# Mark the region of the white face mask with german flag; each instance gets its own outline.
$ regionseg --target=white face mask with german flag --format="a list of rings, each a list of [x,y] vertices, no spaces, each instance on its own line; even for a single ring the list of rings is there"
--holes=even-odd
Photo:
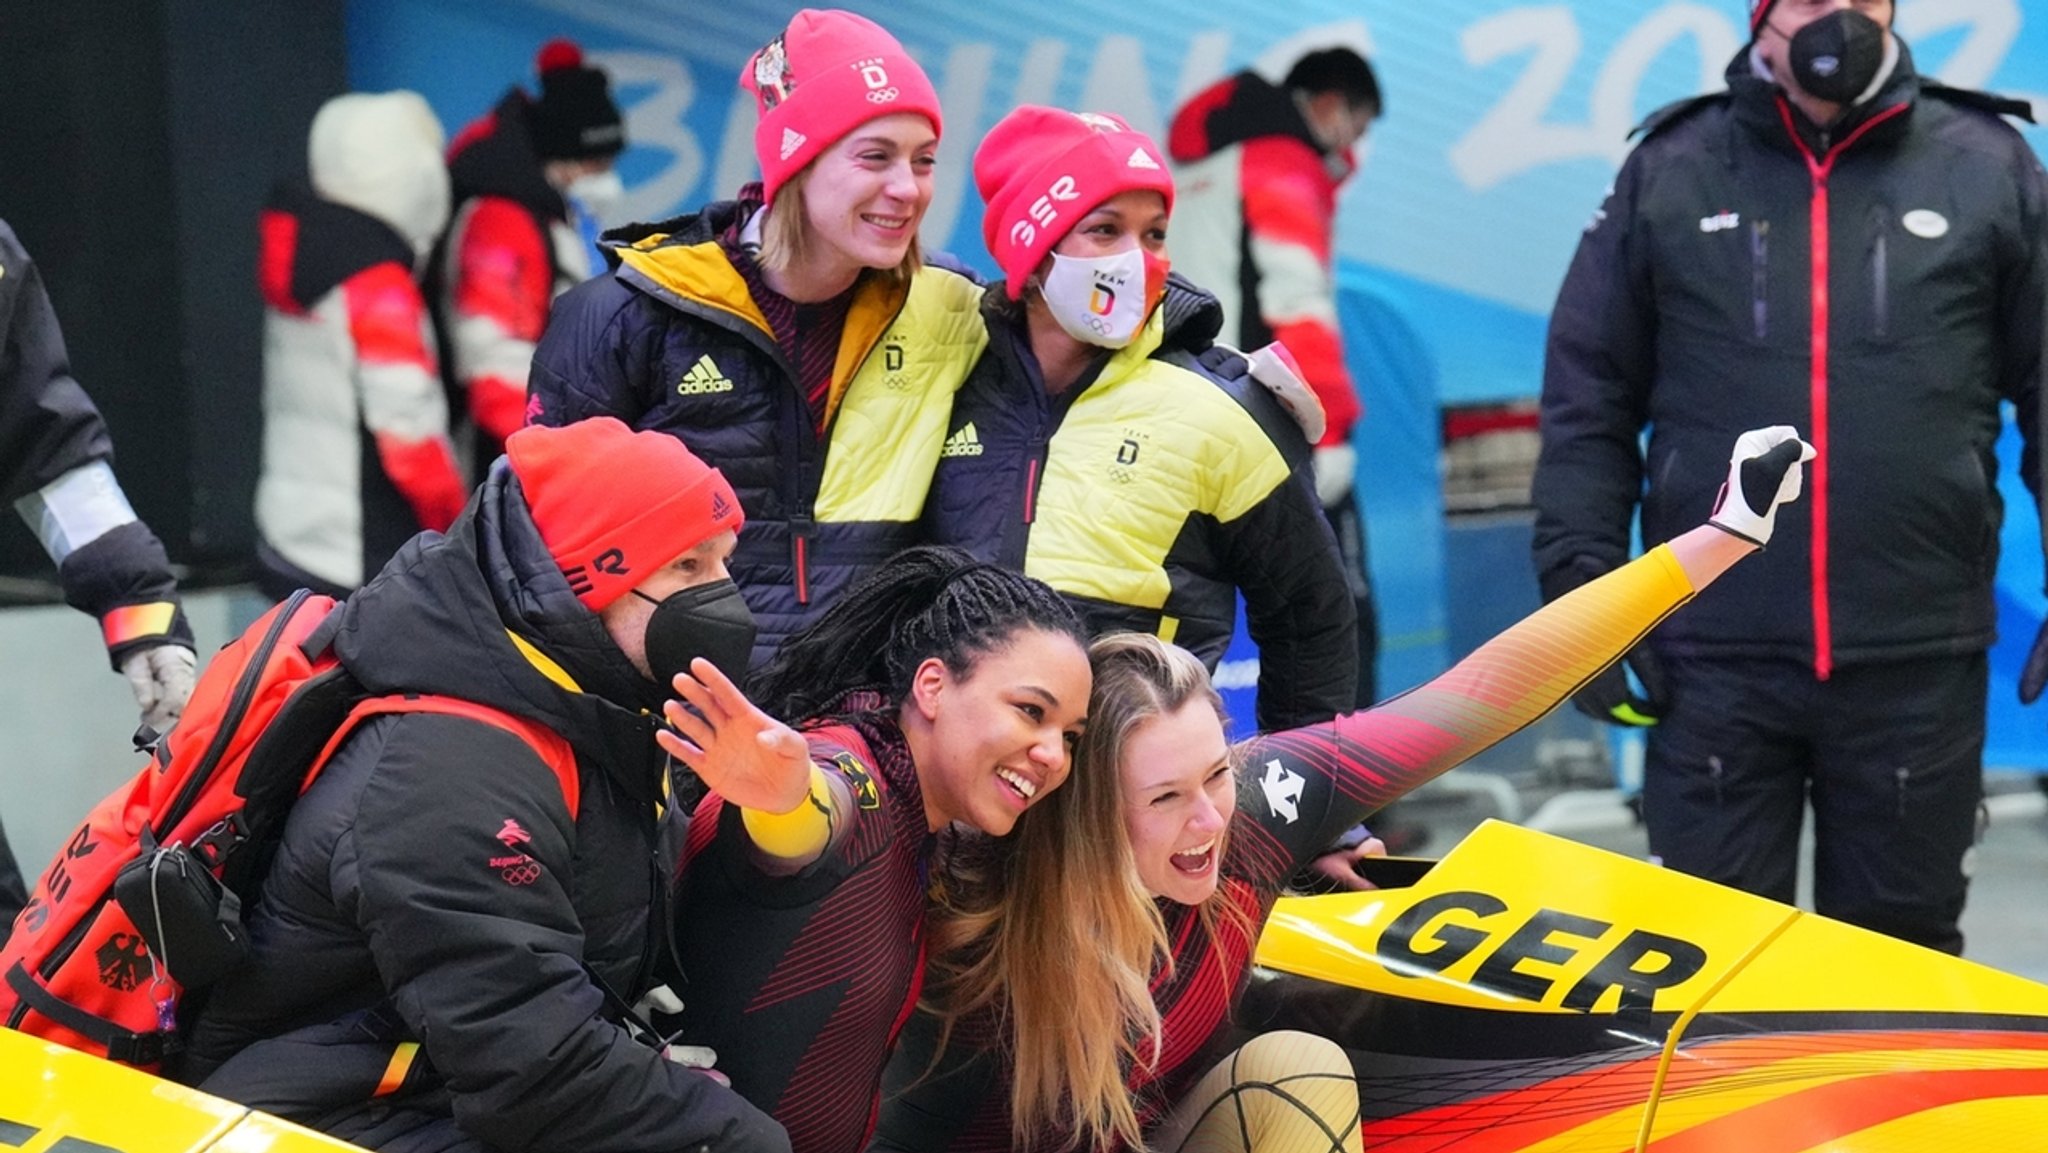
[[[1054,319],[1077,341],[1113,349],[1125,347],[1136,337],[1162,294],[1170,262],[1138,246],[1113,255],[1085,258],[1051,253],[1052,267],[1042,280],[1041,293]]]

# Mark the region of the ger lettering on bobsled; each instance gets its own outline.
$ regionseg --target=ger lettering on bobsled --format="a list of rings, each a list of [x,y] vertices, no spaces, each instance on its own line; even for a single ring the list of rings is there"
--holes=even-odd
[[[2048,986],[1662,868],[1499,822],[1487,822],[1419,877],[1385,874],[1381,890],[1281,901],[1265,929],[1237,1019],[1245,1030],[1297,1029],[1332,1037],[1347,1049],[1359,1078],[1365,1148],[1380,1153],[1622,1153],[1810,1153],[1907,1153],[1924,1149],[2037,1149],[2048,1128]]]

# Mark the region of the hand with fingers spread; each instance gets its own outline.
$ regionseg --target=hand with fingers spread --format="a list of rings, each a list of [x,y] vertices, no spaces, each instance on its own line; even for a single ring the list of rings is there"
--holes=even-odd
[[[672,699],[664,704],[664,715],[669,727],[656,734],[662,748],[692,769],[711,788],[732,804],[768,813],[786,813],[805,803],[810,795],[812,765],[804,737],[752,704],[733,682],[706,659],[692,660],[689,673],[677,673],[672,684],[681,701]]]

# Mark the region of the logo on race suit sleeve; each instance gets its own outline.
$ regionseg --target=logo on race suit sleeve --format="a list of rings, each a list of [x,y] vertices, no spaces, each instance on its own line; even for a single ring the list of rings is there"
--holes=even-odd
[[[869,770],[851,752],[839,752],[832,759],[833,767],[850,786],[858,807],[864,810],[880,809],[879,791]]]
[[[1304,778],[1284,766],[1279,759],[1267,761],[1259,784],[1271,814],[1283,818],[1289,824],[1295,823],[1299,816],[1299,802],[1305,786]]]

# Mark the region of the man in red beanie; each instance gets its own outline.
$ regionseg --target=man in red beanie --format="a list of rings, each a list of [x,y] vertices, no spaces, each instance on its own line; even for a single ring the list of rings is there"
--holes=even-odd
[[[334,650],[346,670],[376,698],[433,698],[436,705],[369,717],[352,730],[295,806],[250,921],[251,959],[216,988],[194,1022],[180,1075],[210,1092],[274,1112],[369,1148],[389,1150],[685,1150],[787,1153],[784,1131],[700,1067],[708,1058],[639,1043],[625,1025],[630,1004],[649,993],[663,936],[657,911],[671,878],[659,862],[667,762],[652,738],[668,675],[700,655],[738,675],[751,645],[752,624],[724,568],[743,518],[731,486],[672,437],[600,419],[561,429],[523,429],[448,534],[421,534],[329,620]]]
[[[527,370],[555,297],[593,274],[589,244],[597,225],[624,193],[614,164],[626,144],[622,114],[611,96],[606,72],[587,63],[577,43],[558,38],[541,47],[536,59],[539,96],[512,87],[489,112],[464,128],[449,147],[448,164],[453,193],[452,216],[428,277],[443,346],[441,364],[455,396],[465,399],[473,433],[472,455],[480,471],[496,458],[507,435],[524,424]]]

